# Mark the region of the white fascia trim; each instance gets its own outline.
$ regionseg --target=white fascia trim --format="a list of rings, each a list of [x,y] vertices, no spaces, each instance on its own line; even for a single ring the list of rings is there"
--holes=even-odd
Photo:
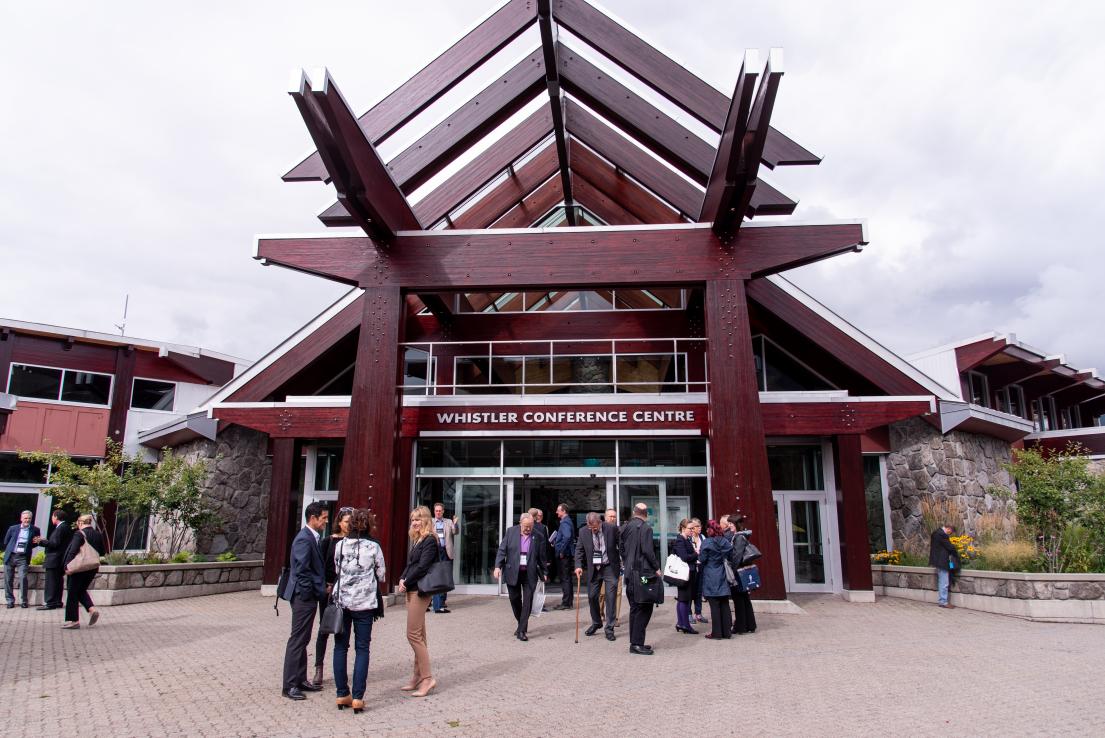
[[[162,358],[170,351],[196,357],[209,357],[240,365],[248,364],[249,360],[193,346],[120,335],[102,333],[88,330],[0,318],[0,328],[9,328],[14,331],[22,331],[30,333],[41,334],[120,346],[133,346],[140,349],[156,350]]]
[[[941,432],[946,433],[954,429],[969,419],[976,419],[1028,433],[1034,428],[1033,422],[1017,416],[978,405],[957,401],[941,401],[939,405],[940,410]]]
[[[817,391],[815,392],[763,392],[759,393],[760,402],[764,404],[781,403],[789,403],[793,404],[831,402],[838,403],[875,403],[924,402],[928,404],[930,412],[936,413],[937,409],[937,399],[931,395],[899,396],[856,396],[848,395],[846,391]]]
[[[1060,438],[1070,436],[1091,436],[1105,434],[1105,426],[1093,426],[1095,427],[1072,429],[1038,432],[1034,432],[1026,436],[1026,440],[1034,440],[1056,438]]]
[[[590,395],[582,393],[563,395],[477,395],[403,396],[403,406],[432,406],[448,407],[455,406],[553,406],[580,405],[663,405],[704,404],[708,402],[707,393],[658,394],[642,393]]]
[[[217,392],[196,408],[193,412],[207,412],[215,405],[220,403],[279,359],[308,337],[322,325],[361,296],[362,290],[355,288],[348,292],[247,369],[225,385]]]
[[[930,391],[941,400],[957,400],[958,396],[904,359],[869,336],[779,274],[773,274],[765,278],[810,309],[831,324],[876,354],[903,373]]]
[[[628,436],[652,436],[659,437],[682,436],[705,436],[703,432],[696,430],[677,429],[635,430],[606,430],[538,430],[516,431],[492,430],[420,431],[417,437],[484,437],[488,438],[521,437],[527,438],[532,437],[591,437],[618,438]]]
[[[997,340],[1006,339],[1007,343],[1011,343],[1013,338],[1012,334],[1002,334],[995,331],[992,331],[982,334],[944,344],[907,355],[905,358],[911,361],[925,358],[943,353],[984,340]]]

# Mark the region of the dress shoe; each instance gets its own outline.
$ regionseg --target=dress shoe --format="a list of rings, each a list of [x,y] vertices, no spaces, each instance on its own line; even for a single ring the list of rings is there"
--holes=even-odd
[[[708,624],[709,620],[701,615],[696,615],[694,619],[699,623]]]
[[[309,681],[305,681],[298,684],[298,689],[305,692],[317,692],[322,691],[322,687]]]
[[[517,635],[517,639],[524,642],[528,641],[528,637],[525,632],[519,632]]]
[[[646,649],[641,646],[630,645],[630,654],[647,655],[653,655],[654,652],[650,649]]]
[[[612,630],[605,630],[605,636],[608,641],[615,641],[616,637]]]
[[[61,629],[80,629],[80,624],[76,621],[66,621],[61,627]]]
[[[28,603],[24,602],[25,603],[21,603],[20,607],[24,609],[26,609],[29,607]]]
[[[442,609],[432,611],[435,613],[440,613],[447,614],[451,612],[448,608],[442,608]]]
[[[44,605],[37,606],[36,610],[45,611],[56,609],[60,609],[61,605]]]
[[[306,700],[306,696],[298,687],[294,687],[282,692],[282,696],[283,696],[289,699],[297,701]]]
[[[90,612],[90,617],[88,625],[91,627],[95,625],[99,618],[100,614],[98,610],[94,608]]]
[[[645,644],[638,647],[649,652],[653,652],[653,647],[650,645]]]
[[[570,610],[571,606],[570,605],[566,605],[562,603],[562,604],[557,605],[552,609],[555,610]]]
[[[315,672],[314,676],[313,683],[317,685],[321,685],[323,681],[324,675],[324,666],[321,664],[315,666]]]
[[[593,624],[587,628],[584,632],[586,636],[593,636],[601,627],[601,625]]]
[[[9,603],[6,605],[7,609],[13,609],[15,606],[15,604],[13,603]]]

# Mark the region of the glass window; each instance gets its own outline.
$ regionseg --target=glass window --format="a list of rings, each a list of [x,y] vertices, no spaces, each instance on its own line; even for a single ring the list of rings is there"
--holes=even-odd
[[[121,514],[117,517],[112,545],[113,550],[146,550],[149,527],[149,515],[134,516],[127,514]]]
[[[436,366],[436,357],[432,362],[434,366],[432,368],[428,351],[415,348],[406,348],[404,355],[404,395],[424,395],[428,393],[428,388],[434,384],[433,377]]]
[[[27,398],[55,400],[59,400],[63,370],[49,368],[12,364],[8,392],[14,395]]]
[[[17,454],[0,454],[0,483],[31,484],[45,484],[47,478],[45,464],[20,459]]]
[[[446,440],[420,441],[418,445],[418,473],[434,473],[426,470],[447,469],[464,469],[475,470],[470,473],[484,473],[498,475],[501,461],[500,454],[500,442],[496,440],[461,440]]]
[[[134,382],[131,401],[131,408],[170,411],[174,409],[176,383],[135,378]]]
[[[519,394],[523,392],[524,379],[523,372],[523,357],[515,356],[507,356],[503,357],[493,357],[491,361],[491,380],[493,385],[504,385],[504,389],[509,393]]]
[[[778,392],[791,391],[807,391],[828,390],[833,388],[796,359],[765,337],[764,342],[764,362],[766,391]]]
[[[784,445],[772,446],[768,445],[767,449],[771,480],[773,489],[789,491],[820,490],[824,489],[821,447],[817,445]]]
[[[706,440],[701,438],[688,438],[686,439],[657,439],[623,440],[619,442],[619,452],[620,462],[623,473],[643,473],[645,469],[651,469],[661,473],[667,468],[675,468],[681,473],[706,473]]]
[[[616,357],[617,392],[645,392],[650,393],[673,392],[686,392],[685,385],[676,385],[686,372],[680,371],[680,360],[685,360],[685,355],[662,354],[654,355],[643,355],[621,354]]]
[[[613,386],[608,383],[612,380],[613,364],[613,357],[609,355],[600,355],[596,356],[557,356],[552,359],[553,383],[560,385],[573,385],[559,387],[554,391],[571,393],[580,392],[588,393],[613,392]]]
[[[863,455],[863,462],[870,553],[876,553],[887,549],[887,533],[885,523],[882,475],[880,457],[872,455]]]
[[[319,448],[317,452],[315,474],[315,491],[333,491],[339,489],[340,476],[343,454],[343,448]]]
[[[108,375],[65,370],[61,396],[62,402],[70,402],[103,405],[108,405],[110,400],[112,376]]]
[[[968,383],[970,394],[969,402],[987,408],[991,407],[987,377],[982,373],[970,371],[968,374]]]
[[[506,441],[504,450],[505,466],[511,467],[513,473],[528,473],[516,470],[535,468],[566,467],[586,467],[598,469],[615,466],[615,441],[602,439],[534,439],[528,440]]]

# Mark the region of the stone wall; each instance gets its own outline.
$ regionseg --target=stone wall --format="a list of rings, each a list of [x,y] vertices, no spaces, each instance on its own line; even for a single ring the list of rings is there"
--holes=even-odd
[[[101,565],[90,587],[90,595],[97,606],[120,605],[260,589],[263,561],[210,562],[181,564],[126,565],[121,566]],[[29,570],[29,589],[32,604],[40,604],[44,586],[44,572],[42,566],[31,566]]]
[[[1105,475],[1105,458],[1099,458],[1095,459],[1091,459],[1089,463],[1089,470],[1093,473],[1099,475]]]
[[[183,444],[174,450],[192,460],[202,458],[209,459],[210,474],[205,485],[205,493],[214,504],[216,511],[224,522],[218,529],[192,543],[199,554],[216,554],[232,551],[242,558],[260,558],[264,555],[271,471],[271,460],[267,455],[267,435],[237,426],[231,426],[219,433],[217,441],[199,440]]]
[[[985,513],[1005,513],[1009,505],[1007,501],[993,495],[989,488],[994,485],[1013,490],[1011,476],[1001,466],[1011,460],[1010,443],[989,436],[953,431],[945,435],[918,417],[890,425],[891,452],[887,459],[887,478],[893,539],[896,547],[900,547],[906,539],[921,537],[927,550],[928,531],[922,519],[922,502],[928,499],[949,501],[964,512],[966,532],[974,536],[978,517]]]

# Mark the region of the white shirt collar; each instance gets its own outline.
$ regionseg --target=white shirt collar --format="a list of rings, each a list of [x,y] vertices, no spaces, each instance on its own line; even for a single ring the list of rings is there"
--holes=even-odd
[[[320,532],[315,530],[306,524],[304,527],[312,533],[316,539],[316,542],[320,540],[321,536]]]

